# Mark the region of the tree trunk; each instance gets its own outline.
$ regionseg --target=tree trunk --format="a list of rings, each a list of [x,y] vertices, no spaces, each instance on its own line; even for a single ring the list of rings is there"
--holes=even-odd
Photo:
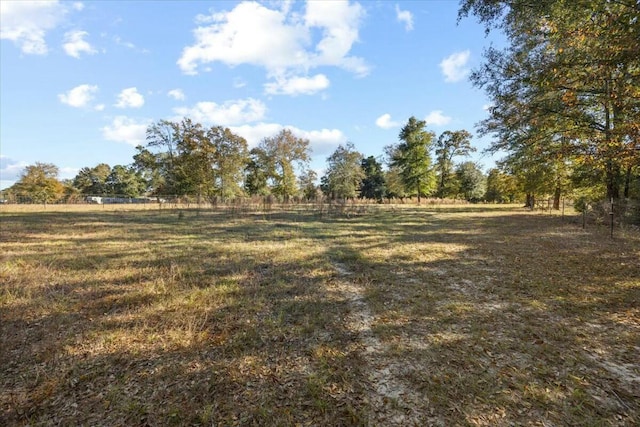
[[[525,207],[530,209],[533,210],[535,206],[535,195],[531,193],[526,193],[526,198]]]
[[[606,178],[607,200],[615,199],[614,200],[619,199],[620,195],[619,181],[620,171],[620,166],[612,160],[607,163],[606,172]]]
[[[555,210],[559,210],[560,208],[561,191],[560,186],[557,186],[554,193],[553,209]]]
[[[625,199],[629,199],[630,186],[631,178],[632,166],[628,166],[626,170],[625,176],[624,187],[624,191],[623,195]]]

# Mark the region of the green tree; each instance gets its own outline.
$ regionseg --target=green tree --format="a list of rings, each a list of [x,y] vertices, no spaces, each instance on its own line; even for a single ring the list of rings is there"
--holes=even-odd
[[[342,199],[355,198],[358,194],[363,179],[365,175],[362,169],[361,164],[363,157],[355,148],[353,144],[349,142],[345,145],[339,145],[336,149],[327,159],[327,168],[325,186],[329,196],[333,199]]]
[[[265,150],[258,147],[256,147],[250,150],[248,160],[244,171],[245,175],[244,180],[244,189],[250,196],[259,195],[264,196],[270,194],[270,189],[268,185],[268,179],[272,171],[271,163]]]
[[[462,163],[457,166],[455,172],[459,185],[459,194],[461,194],[465,200],[472,202],[477,202],[482,200],[486,191],[486,178],[478,165],[473,162],[468,161]]]
[[[103,196],[109,193],[107,182],[108,177],[111,173],[111,168],[108,164],[102,163],[92,168],[86,167],[81,169],[73,180],[73,184],[82,194],[89,195]]]
[[[121,165],[117,165],[112,168],[110,173],[105,182],[108,194],[115,195],[120,195],[130,197],[137,197],[145,194],[146,187],[145,182],[141,175],[132,167],[128,167]]]
[[[398,168],[402,180],[410,195],[417,195],[418,204],[420,204],[421,196],[429,194],[434,190],[435,184],[435,178],[431,166],[431,159],[429,153],[434,134],[425,130],[426,122],[411,117],[405,126],[400,131],[399,138],[402,142],[398,144],[392,154],[391,165]]]
[[[243,194],[241,184],[243,177],[243,171],[249,160],[248,155],[248,148],[246,140],[227,129],[219,126],[210,128],[207,133],[207,138],[211,143],[215,152],[213,159],[214,185],[214,194],[225,199],[235,198]]]
[[[264,151],[268,162],[269,178],[273,183],[272,188],[272,193],[286,200],[293,196],[297,193],[296,177],[294,167],[294,162],[301,168],[307,165],[309,161],[309,140],[297,137],[288,129],[284,129],[274,136],[263,139],[258,148]]]
[[[360,193],[360,197],[363,198],[375,200],[381,203],[386,191],[385,178],[381,163],[378,162],[374,156],[369,156],[369,157],[362,159],[361,166],[364,173],[364,177],[361,184]]]
[[[58,167],[53,164],[37,162],[33,165],[27,166],[14,186],[15,192],[19,195],[27,198],[33,202],[46,204],[57,200],[64,194],[64,186],[57,178],[59,171]]]
[[[393,199],[400,199],[403,203],[405,198],[410,197],[402,178],[400,171],[397,167],[390,167],[385,173],[385,197],[390,200]]]
[[[454,165],[453,158],[457,156],[467,156],[472,152],[477,151],[472,147],[470,141],[472,136],[467,130],[460,130],[458,131],[446,131],[440,135],[435,146],[436,161],[435,170],[438,177],[438,185],[436,195],[441,198],[447,197],[455,193],[455,186],[450,182],[450,178],[453,173]]]
[[[317,175],[315,171],[311,169],[307,169],[300,174],[299,181],[299,185],[300,191],[306,201],[316,200],[318,194]]]
[[[166,153],[154,153],[148,149],[142,146],[136,146],[136,153],[133,157],[133,162],[132,167],[141,178],[144,183],[144,189],[141,193],[156,195],[170,195],[175,194],[172,187],[167,184],[167,172],[165,168],[166,163],[163,159]]]

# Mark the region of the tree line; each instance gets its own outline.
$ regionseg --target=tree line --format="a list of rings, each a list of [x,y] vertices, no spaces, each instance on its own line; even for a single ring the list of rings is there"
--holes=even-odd
[[[341,199],[357,197],[376,200],[433,197],[495,202],[521,202],[534,208],[537,199],[551,197],[557,210],[564,195],[576,200],[579,207],[605,200],[619,203],[640,202],[640,2],[633,0],[461,0],[459,19],[472,15],[484,24],[487,32],[499,28],[509,41],[504,49],[490,47],[484,52],[485,62],[471,73],[471,83],[485,91],[491,101],[487,118],[476,125],[479,135],[493,137],[487,152],[504,156],[486,176],[475,162],[463,161],[474,149],[469,131],[446,131],[438,137],[426,129],[426,123],[412,116],[400,130],[397,143],[385,147],[382,157],[364,156],[350,143],[340,145],[327,159],[325,175],[319,178],[309,167],[310,142],[285,129],[249,150],[245,139],[220,126],[207,128],[186,118],[180,122],[160,121],[148,128],[146,145],[137,147],[132,164],[125,166],[83,168],[73,180],[59,183],[55,165],[39,163],[26,168],[19,181],[2,196],[21,195],[35,201],[52,201],[86,194],[153,195],[185,196],[214,201],[253,196],[273,196],[281,200],[326,198]]]
[[[137,147],[131,164],[111,166],[103,163],[93,167],[83,167],[73,179],[58,181],[58,169],[54,164],[38,163],[26,167],[16,184],[4,191],[3,199],[11,198],[40,203],[77,200],[87,196],[117,196],[133,198],[143,196],[172,197],[190,197],[198,201],[216,202],[256,196],[272,196],[279,200],[351,199],[358,198],[374,200],[417,198],[418,202],[424,197],[456,198],[471,201],[482,201],[488,193],[491,201],[514,201],[518,189],[502,187],[487,191],[495,180],[492,174],[485,176],[479,166],[469,161],[455,163],[453,159],[466,157],[476,149],[471,144],[472,135],[467,131],[446,131],[436,139],[435,133],[426,130],[426,122],[411,117],[400,131],[398,143],[386,146],[384,156],[364,155],[356,150],[353,143],[340,144],[326,160],[326,173],[318,180],[317,172],[309,167],[311,149],[309,140],[295,136],[288,128],[264,139],[255,147],[250,149],[245,139],[220,126],[206,127],[187,118],[179,122],[161,120],[147,127],[146,144]]]

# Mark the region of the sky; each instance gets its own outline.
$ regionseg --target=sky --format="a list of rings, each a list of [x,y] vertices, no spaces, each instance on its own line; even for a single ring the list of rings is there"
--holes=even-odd
[[[340,145],[351,141],[364,156],[383,156],[383,146],[397,143],[399,131],[412,115],[427,122],[427,129],[438,136],[444,131],[466,129],[474,134],[472,144],[479,150],[471,157],[487,171],[496,159],[482,153],[491,139],[476,137],[474,125],[487,116],[488,97],[468,81],[469,72],[481,64],[483,50],[492,44],[499,47],[505,42],[500,34],[486,34],[473,17],[457,22],[458,1],[240,1],[40,1],[2,0],[0,8],[0,189],[14,184],[26,166],[37,162],[54,163],[60,170],[60,179],[73,178],[81,168],[106,163],[111,166],[132,164],[135,147],[145,143],[145,130],[152,122],[190,118],[206,126],[225,126],[246,139],[250,147],[286,128],[311,142],[311,167],[322,175],[328,156]]]

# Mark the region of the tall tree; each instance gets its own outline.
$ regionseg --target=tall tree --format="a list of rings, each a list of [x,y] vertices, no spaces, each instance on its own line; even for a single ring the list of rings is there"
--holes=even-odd
[[[265,153],[270,165],[270,178],[273,182],[272,192],[286,200],[297,193],[296,177],[295,173],[294,162],[301,168],[308,164],[309,160],[309,140],[297,137],[288,129],[283,129],[277,135],[263,139],[259,147]]]
[[[374,156],[369,156],[369,157],[362,159],[361,166],[364,173],[364,177],[361,184],[360,193],[360,197],[363,198],[375,200],[381,203],[386,193],[385,178],[381,163],[378,162]]]
[[[486,87],[495,104],[490,115],[496,129],[510,122],[505,105],[520,103],[523,113],[518,120],[537,132],[529,132],[528,143],[537,151],[551,158],[557,155],[558,147],[563,146],[564,161],[601,170],[607,198],[619,198],[626,171],[640,163],[637,137],[640,124],[636,119],[640,108],[640,4],[635,0],[618,0],[614,1],[586,0],[578,2],[564,0],[532,2],[525,0],[464,0],[460,12],[461,17],[473,13],[490,28],[499,27],[506,33],[511,45],[503,51],[489,50],[484,66],[477,74],[476,84]],[[563,138],[564,144],[554,143]]]
[[[459,186],[458,190],[465,200],[472,202],[477,202],[482,200],[486,191],[486,178],[478,165],[473,162],[468,161],[458,165],[455,172]]]
[[[431,166],[431,159],[429,153],[434,134],[425,130],[426,122],[415,118],[411,117],[405,126],[400,131],[399,138],[402,142],[397,145],[392,155],[392,166],[397,167],[404,184],[409,191],[411,195],[417,195],[418,204],[420,204],[421,196],[426,195],[433,191],[435,184],[434,175]]]
[[[327,159],[327,169],[325,183],[326,190],[332,199],[342,199],[355,198],[358,194],[361,183],[365,175],[362,169],[361,164],[363,157],[355,148],[353,144],[350,142],[345,145],[339,145],[336,149]]]
[[[264,196],[270,194],[270,189],[268,185],[268,180],[272,170],[272,166],[267,154],[264,149],[257,147],[250,149],[248,160],[244,172],[244,188],[247,193],[252,196],[257,195]]]
[[[180,141],[180,124],[175,122],[165,120],[161,120],[147,127],[146,136],[147,143],[145,147],[141,146],[137,147],[138,152],[134,157],[134,167],[144,175],[150,187],[153,187],[152,193],[159,195],[177,195],[181,194],[177,176],[176,158],[178,154],[178,145]]]
[[[447,197],[454,193],[454,189],[450,182],[450,178],[453,173],[454,167],[453,158],[457,156],[467,156],[472,152],[477,150],[472,146],[470,141],[472,136],[467,130],[460,130],[458,131],[446,131],[441,134],[435,145],[436,162],[435,169],[438,176],[438,185],[436,195],[441,198]]]
[[[214,193],[224,199],[234,198],[242,195],[243,192],[241,187],[242,173],[249,160],[248,157],[248,148],[246,140],[227,129],[219,126],[210,128],[207,132],[207,138],[211,143],[215,152],[213,159],[214,185]]]
[[[59,171],[58,167],[53,164],[37,162],[33,165],[30,165],[25,168],[19,179],[13,187],[16,193],[21,196],[27,198],[33,202],[46,204],[57,200],[64,194],[64,186],[57,178]]]

